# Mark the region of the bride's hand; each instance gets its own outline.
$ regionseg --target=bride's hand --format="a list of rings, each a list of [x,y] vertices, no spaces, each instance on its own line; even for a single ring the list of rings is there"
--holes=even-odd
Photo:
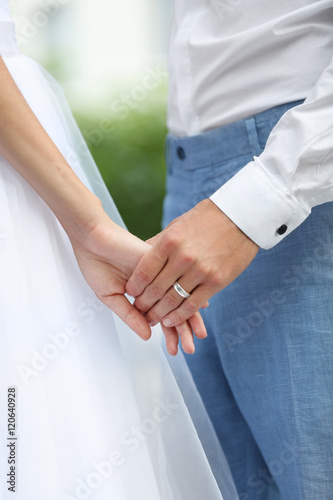
[[[131,303],[125,296],[127,282],[144,253],[151,247],[124,229],[113,223],[105,214],[86,234],[73,237],[69,235],[78,264],[85,279],[100,301],[111,309],[136,333],[144,340],[148,340],[151,335],[151,329],[145,317]],[[176,328],[169,328],[163,327],[168,352],[173,355],[177,354],[179,338],[181,339],[182,346],[185,352],[190,353],[194,352],[192,329],[198,338],[206,338],[206,331],[201,317],[198,313]]]

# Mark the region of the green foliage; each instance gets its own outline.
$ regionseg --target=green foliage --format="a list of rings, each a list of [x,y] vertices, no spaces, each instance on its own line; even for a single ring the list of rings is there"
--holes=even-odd
[[[149,105],[145,104],[144,110],[128,110],[125,117],[113,116],[102,116],[93,118],[82,115],[76,115],[77,122],[84,136],[106,184],[129,230],[134,234],[143,239],[147,239],[159,232],[161,227],[162,205],[164,195],[165,173],[164,145],[166,133],[165,123],[166,119],[164,105],[156,102]]]

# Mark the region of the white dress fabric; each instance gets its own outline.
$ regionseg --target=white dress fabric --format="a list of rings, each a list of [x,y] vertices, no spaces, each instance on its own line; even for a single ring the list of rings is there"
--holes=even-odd
[[[81,275],[66,234],[49,208],[7,161],[0,156],[0,472],[0,498],[20,500],[222,500],[237,500],[236,491],[224,456],[182,356],[170,360],[165,353],[160,328],[155,328],[151,341],[143,342],[108,309],[97,300]],[[1,14],[8,14],[5,0],[0,0],[0,49],[6,65],[25,98],[48,133],[81,180],[102,199],[105,209],[116,222],[121,223],[119,216],[56,82],[32,60],[20,54],[14,42],[14,24]]]
[[[7,20],[11,21],[11,15],[9,5],[7,1],[6,0],[4,1],[0,1],[0,20],[5,21],[3,20]]]

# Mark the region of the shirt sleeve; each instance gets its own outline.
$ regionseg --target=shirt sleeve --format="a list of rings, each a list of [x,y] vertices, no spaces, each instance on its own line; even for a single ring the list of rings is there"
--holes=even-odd
[[[277,244],[303,222],[311,212],[312,207],[333,200],[333,60],[322,74],[316,85],[302,104],[287,111],[272,130],[263,153],[248,164],[211,196],[211,200],[248,236],[262,248],[269,249]]]

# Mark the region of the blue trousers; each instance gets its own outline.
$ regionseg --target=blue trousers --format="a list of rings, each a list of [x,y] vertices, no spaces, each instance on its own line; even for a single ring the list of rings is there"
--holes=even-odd
[[[273,249],[260,251],[249,268],[230,285],[210,300],[210,307],[202,312],[208,331],[208,338],[196,343],[196,354],[186,359],[226,454],[241,500],[267,500],[273,498],[288,500],[333,500],[333,202],[315,207],[305,222]],[[301,102],[294,102],[271,109],[230,125],[196,136],[185,138],[167,137],[167,192],[164,203],[164,226],[207,197],[262,151],[273,127],[286,110]]]

